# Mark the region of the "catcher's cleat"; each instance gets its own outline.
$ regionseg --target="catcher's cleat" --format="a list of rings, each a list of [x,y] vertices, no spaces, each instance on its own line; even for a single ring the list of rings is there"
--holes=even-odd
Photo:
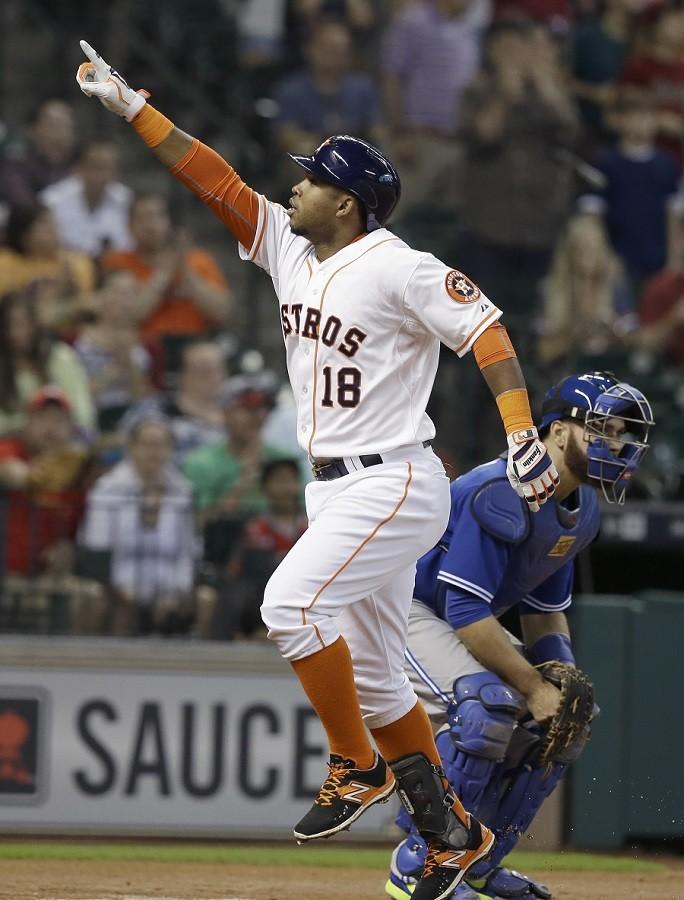
[[[501,867],[497,867],[484,879],[471,882],[471,886],[483,897],[498,900],[531,900],[533,898],[540,898],[540,900],[551,900],[552,894],[546,886],[514,870]]]
[[[295,827],[294,836],[298,843],[331,836],[346,829],[369,808],[376,803],[387,801],[395,788],[395,779],[382,757],[376,754],[375,764],[368,770],[357,769],[354,761],[331,753],[328,774],[312,807]]]
[[[469,837],[465,847],[456,849],[437,839],[428,840],[428,849],[421,877],[412,895],[412,900],[446,900],[452,896],[454,891],[462,882],[470,868],[489,854],[495,843],[495,834],[467,813]]]

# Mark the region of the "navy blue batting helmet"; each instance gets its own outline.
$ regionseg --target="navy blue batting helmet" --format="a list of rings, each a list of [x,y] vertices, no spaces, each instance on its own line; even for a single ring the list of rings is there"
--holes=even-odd
[[[583,423],[587,450],[587,474],[597,481],[607,502],[623,504],[627,486],[647,451],[650,428],[655,424],[651,407],[645,395],[635,387],[619,380],[610,372],[591,372],[568,376],[550,389],[543,400],[540,433],[544,434],[555,420],[571,418]],[[610,427],[610,422],[617,418],[624,420],[625,431],[616,436]]]
[[[401,186],[398,174],[388,159],[375,147],[363,140],[347,135],[337,135],[327,139],[310,155],[297,155],[289,154],[294,161],[308,172],[325,181],[355,195],[362,204],[366,217],[366,227],[369,232],[384,226],[400,198]]]

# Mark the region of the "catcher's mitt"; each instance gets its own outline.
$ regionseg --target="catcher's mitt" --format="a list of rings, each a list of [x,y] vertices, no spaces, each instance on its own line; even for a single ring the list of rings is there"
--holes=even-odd
[[[538,666],[541,675],[559,689],[561,696],[557,711],[548,725],[539,753],[539,764],[549,766],[555,762],[566,762],[568,755],[574,755],[573,746],[580,740],[583,744],[588,737],[590,723],[596,712],[593,685],[585,673],[569,664],[558,661],[551,661]]]

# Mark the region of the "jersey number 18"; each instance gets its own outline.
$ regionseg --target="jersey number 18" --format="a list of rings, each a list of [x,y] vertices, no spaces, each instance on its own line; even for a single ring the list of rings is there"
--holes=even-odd
[[[346,408],[354,408],[359,404],[361,389],[361,371],[354,367],[343,367],[338,370],[336,379],[334,378],[332,367],[326,365],[323,369],[324,389],[322,400],[322,407],[334,407],[336,402],[338,406]],[[334,398],[334,384],[336,380],[336,398]]]

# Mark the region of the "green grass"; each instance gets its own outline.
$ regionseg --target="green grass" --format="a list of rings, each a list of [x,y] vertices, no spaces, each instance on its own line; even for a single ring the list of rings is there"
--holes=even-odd
[[[284,865],[317,866],[329,868],[386,869],[389,859],[389,849],[372,848],[362,849],[344,847],[304,848],[268,845],[268,853],[261,846],[208,844],[94,843],[32,841],[28,840],[0,842],[0,859],[152,861],[162,862],[215,863],[238,865]],[[627,857],[574,852],[560,853],[518,852],[510,855],[507,860],[508,865],[530,871],[581,871],[627,873],[653,873],[666,871],[666,865]]]

